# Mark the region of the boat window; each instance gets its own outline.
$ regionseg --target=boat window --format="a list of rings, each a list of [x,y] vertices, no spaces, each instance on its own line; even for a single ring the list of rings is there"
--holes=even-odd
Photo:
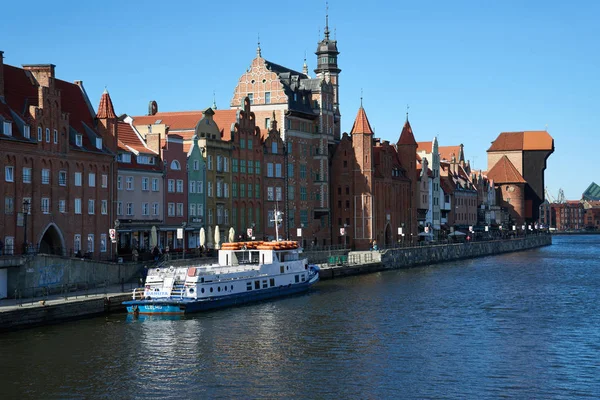
[[[231,285],[231,290],[233,290],[233,285]]]
[[[224,291],[227,291],[227,286],[224,286]]]
[[[298,283],[299,283],[299,275],[295,275],[295,282]]]
[[[284,267],[282,264],[280,267],[280,273],[284,273]]]
[[[205,289],[203,288],[201,288],[201,293],[204,293],[205,291]]]
[[[247,291],[253,290],[252,289],[252,284],[251,282],[247,282]]]
[[[262,254],[262,264],[266,263],[265,262],[265,256],[266,255]]]
[[[267,288],[268,287],[267,280],[263,280],[262,282],[263,288]]]
[[[286,266],[286,270],[290,271],[289,270],[289,266],[290,265]]]
[[[226,256],[226,260],[225,264],[228,265],[229,265],[229,254],[224,255]]]
[[[308,270],[308,264],[305,264],[305,270]]]
[[[213,287],[210,287],[210,291],[212,294],[213,290]]]
[[[201,279],[201,283],[204,283],[204,279],[203,276]]]
[[[302,282],[306,281],[305,280],[305,274],[302,274],[301,277]]]
[[[271,287],[275,286],[275,282],[274,278],[270,278],[270,285]]]
[[[254,282],[254,288],[256,289],[260,289],[260,281],[258,280]]]

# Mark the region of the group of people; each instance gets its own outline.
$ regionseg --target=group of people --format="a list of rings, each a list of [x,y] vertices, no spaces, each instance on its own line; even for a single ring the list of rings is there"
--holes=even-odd
[[[167,260],[169,259],[169,245],[168,247],[167,245],[163,252],[163,250],[157,246],[154,246],[152,253],[155,262],[159,260],[161,256],[164,256],[164,259]]]

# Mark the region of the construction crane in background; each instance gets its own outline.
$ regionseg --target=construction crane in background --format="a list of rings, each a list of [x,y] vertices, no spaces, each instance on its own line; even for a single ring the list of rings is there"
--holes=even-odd
[[[558,204],[562,204],[566,202],[564,192],[562,188],[560,188],[558,192],[558,197],[555,199],[552,195],[551,197],[550,193],[547,186],[545,189],[545,196],[546,200],[550,203]]]

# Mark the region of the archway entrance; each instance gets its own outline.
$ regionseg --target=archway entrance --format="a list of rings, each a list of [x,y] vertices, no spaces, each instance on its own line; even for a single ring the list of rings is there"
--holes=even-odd
[[[393,245],[392,233],[391,226],[388,222],[386,225],[384,239],[384,244],[387,248],[388,247]]]
[[[64,255],[65,250],[65,246],[64,241],[62,234],[58,228],[54,223],[49,224],[41,238],[39,245],[39,253],[49,254]]]

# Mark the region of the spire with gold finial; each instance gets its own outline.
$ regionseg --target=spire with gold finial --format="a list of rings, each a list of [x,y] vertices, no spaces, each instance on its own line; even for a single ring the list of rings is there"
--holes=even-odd
[[[326,2],[326,23],[324,31],[325,38],[326,40],[329,39],[330,31],[329,32],[328,21],[328,2]]]
[[[213,110],[217,110],[216,99],[215,95],[215,91],[213,91],[213,101],[212,108]]]
[[[105,89],[101,97],[96,118],[100,119],[111,118],[116,118],[116,116],[112,102],[108,91],[105,86]]]
[[[303,74],[307,75],[308,77],[308,68],[306,60],[306,51],[305,51],[303,67],[303,71],[302,69]]]

